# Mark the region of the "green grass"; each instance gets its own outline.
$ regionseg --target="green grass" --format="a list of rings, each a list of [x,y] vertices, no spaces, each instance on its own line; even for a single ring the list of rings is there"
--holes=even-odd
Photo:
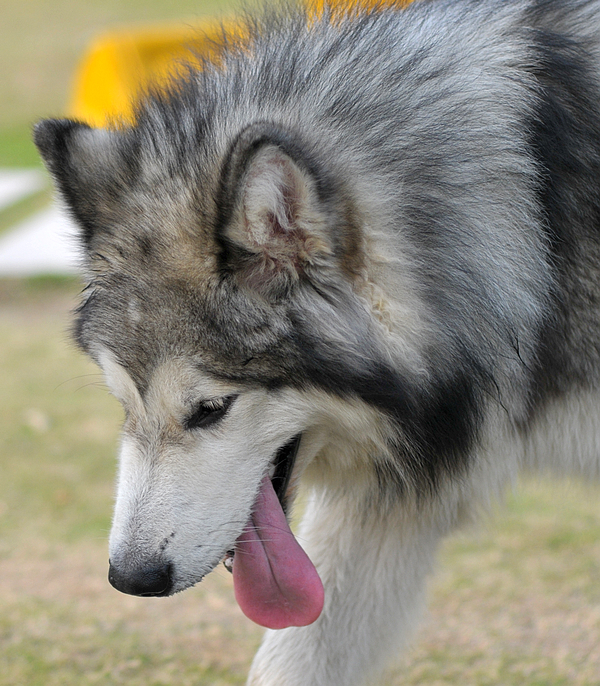
[[[0,482],[0,496],[5,512],[0,521],[0,536],[4,544],[12,537],[17,522],[28,522],[41,535],[48,537],[58,533],[63,540],[85,535],[102,536],[110,524],[105,504],[111,493],[105,482],[112,476],[112,463],[103,458],[107,441],[115,442],[120,412],[107,392],[97,386],[101,381],[97,371],[72,349],[67,337],[65,313],[73,299],[73,282],[68,279],[38,279],[10,289],[5,283],[0,295],[4,316],[0,317],[0,328],[3,407],[0,416],[0,433],[3,437],[3,473],[11,478]],[[91,493],[85,494],[78,487],[82,481],[88,483]],[[36,331],[36,320],[38,327],[43,321],[43,333]],[[87,526],[82,530],[82,513]],[[30,299],[36,304],[29,308]]]
[[[0,129],[0,167],[42,167],[41,160],[32,140],[31,127],[28,122],[22,122],[20,123],[8,124]]]
[[[119,595],[106,582],[107,546],[121,409],[105,388],[96,368],[74,349],[68,340],[69,310],[76,304],[78,284],[70,278],[43,278],[24,281],[0,281],[0,460],[0,686],[116,686],[240,686],[262,632],[242,616],[233,599],[230,576],[219,568],[197,587],[170,599],[141,599]],[[600,489],[574,484],[528,482],[508,500],[506,509],[485,528],[457,536],[443,548],[438,574],[432,583],[430,613],[411,651],[386,678],[383,686],[599,686],[600,682]]]

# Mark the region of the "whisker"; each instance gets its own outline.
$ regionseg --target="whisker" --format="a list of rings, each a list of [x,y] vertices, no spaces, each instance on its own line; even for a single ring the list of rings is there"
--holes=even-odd
[[[94,387],[101,388],[108,391],[107,385],[102,382],[98,381],[96,382],[91,382],[87,384],[80,386],[74,390],[74,394],[88,387]]]
[[[72,382],[88,377],[96,377],[101,378],[104,376],[98,372],[96,373],[92,373],[84,374],[69,378],[63,381],[57,385],[54,389],[54,391],[58,390],[63,386]]]

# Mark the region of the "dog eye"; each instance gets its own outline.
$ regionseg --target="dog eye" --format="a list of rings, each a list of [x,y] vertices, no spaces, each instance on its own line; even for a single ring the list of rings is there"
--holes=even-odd
[[[237,396],[233,395],[200,402],[196,410],[184,421],[184,427],[186,430],[203,429],[214,425],[223,419],[226,415]]]

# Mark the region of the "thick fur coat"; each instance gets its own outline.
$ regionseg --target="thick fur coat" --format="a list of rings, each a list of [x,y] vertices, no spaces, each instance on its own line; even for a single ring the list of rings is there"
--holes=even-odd
[[[35,140],[81,233],[87,287],[76,318],[76,339],[104,370],[109,386],[126,408],[117,498],[110,544],[111,582],[123,592],[165,596],[196,584],[224,558],[233,566],[237,597],[246,614],[269,628],[248,680],[254,686],[359,686],[374,677],[408,640],[417,623],[439,540],[496,498],[521,469],[550,469],[596,477],[600,467],[600,2],[596,0],[422,0],[402,10],[355,11],[333,17],[289,9],[248,21],[246,39],[226,45],[217,64],[208,64],[139,104],[135,124],[100,130],[70,120],[47,120],[36,127]],[[308,491],[308,507],[298,535],[308,556],[294,542],[284,519],[300,481]]]

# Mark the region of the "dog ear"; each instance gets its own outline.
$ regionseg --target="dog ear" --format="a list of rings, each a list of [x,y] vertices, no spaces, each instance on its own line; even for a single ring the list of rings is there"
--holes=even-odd
[[[106,204],[104,199],[108,197],[115,198],[122,162],[118,149],[118,133],[104,129],[94,129],[85,124],[67,119],[60,120],[50,119],[39,122],[34,129],[34,141],[44,161],[74,218],[82,228],[84,243],[88,248],[94,234],[106,224],[104,213]]]
[[[268,297],[283,293],[304,277],[309,278],[317,265],[321,270],[334,259],[336,251],[332,229],[337,213],[335,192],[323,171],[314,160],[290,134],[268,123],[260,123],[245,129],[236,140],[228,157],[221,179],[219,235],[222,245],[222,258],[226,267],[234,272],[244,285]]]

